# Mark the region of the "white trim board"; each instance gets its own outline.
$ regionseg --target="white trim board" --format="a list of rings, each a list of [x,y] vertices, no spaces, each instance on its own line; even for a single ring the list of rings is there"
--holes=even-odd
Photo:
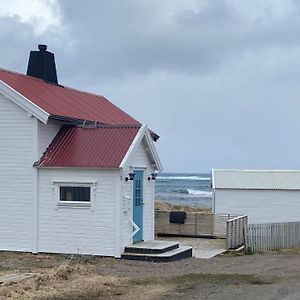
[[[35,104],[18,92],[1,80],[0,81],[0,93],[30,114],[31,114],[36,118],[45,124],[47,124],[50,114]]]
[[[119,168],[123,168],[128,160],[130,156],[132,156],[134,152],[144,137],[146,137],[145,138],[150,150],[150,153],[152,157],[159,172],[163,171],[162,170],[162,166],[157,152],[150,134],[148,127],[144,124],[140,129],[134,139],[132,143],[122,161],[119,167]]]

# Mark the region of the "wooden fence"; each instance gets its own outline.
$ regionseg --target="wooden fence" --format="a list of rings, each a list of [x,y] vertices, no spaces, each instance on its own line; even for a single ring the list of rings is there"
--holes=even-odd
[[[253,253],[258,251],[279,250],[277,249],[300,247],[300,222],[286,222],[284,223],[255,224],[250,224],[246,227],[245,236],[245,250],[249,253]]]
[[[235,249],[243,245],[245,240],[244,233],[246,227],[248,223],[248,217],[245,215],[236,217],[233,218],[228,220],[227,223],[227,249]]]
[[[226,221],[230,219],[233,215],[215,215],[211,213],[191,212],[187,212],[186,215],[187,217],[184,224],[177,224],[169,222],[169,211],[155,211],[155,235],[173,235],[188,236],[201,237],[206,236],[211,237],[226,238]]]

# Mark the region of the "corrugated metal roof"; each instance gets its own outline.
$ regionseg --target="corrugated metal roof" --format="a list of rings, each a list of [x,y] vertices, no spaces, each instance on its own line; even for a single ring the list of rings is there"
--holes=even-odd
[[[63,117],[83,120],[96,121],[105,124],[123,124],[140,125],[139,122],[114,105],[104,97],[94,94],[80,91],[70,88],[48,83],[40,79],[6,70],[0,68],[0,79],[5,83],[28,99],[47,112],[52,116],[59,116]]]
[[[300,190],[300,170],[229,170],[215,169],[212,173],[213,188],[220,189],[252,189],[269,190],[267,189],[276,190]]]
[[[64,126],[55,137],[39,161],[34,165],[41,167],[82,167],[93,168],[97,167],[106,168],[118,168],[139,130],[141,126],[106,126],[94,128],[89,128],[69,126]]]

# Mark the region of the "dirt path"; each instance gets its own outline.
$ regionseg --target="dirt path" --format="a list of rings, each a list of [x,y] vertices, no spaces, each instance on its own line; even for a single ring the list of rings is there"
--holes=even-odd
[[[145,300],[150,299],[235,299],[300,299],[300,251],[291,251],[278,253],[250,255],[226,255],[205,260],[197,259],[187,259],[170,263],[157,263],[119,260],[108,258],[101,258],[71,257],[56,255],[41,255],[6,253],[0,253],[0,274],[33,273],[39,273],[35,277],[26,279],[18,283],[0,284],[0,299],[76,299],[141,299]]]

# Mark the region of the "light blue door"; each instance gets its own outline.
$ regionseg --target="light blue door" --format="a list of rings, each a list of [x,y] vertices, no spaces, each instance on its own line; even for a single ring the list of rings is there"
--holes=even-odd
[[[133,219],[134,223],[141,229],[134,235],[133,239],[134,244],[135,243],[143,240],[143,171],[134,171],[135,174],[133,182]]]

